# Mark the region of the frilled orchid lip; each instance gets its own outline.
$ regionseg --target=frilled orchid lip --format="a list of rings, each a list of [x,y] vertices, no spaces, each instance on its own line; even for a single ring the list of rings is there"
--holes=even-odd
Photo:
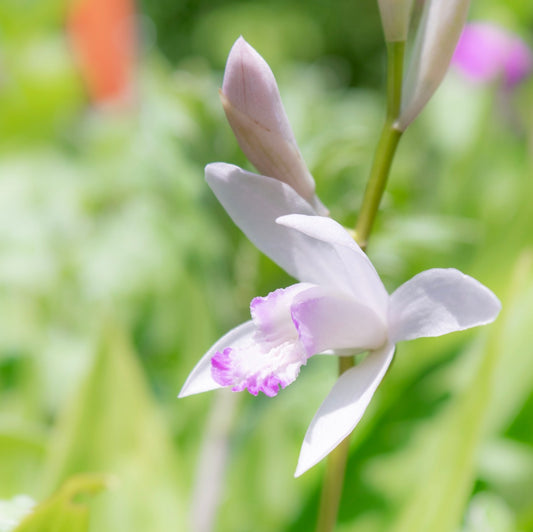
[[[300,475],[319,461],[341,442],[357,425],[391,362],[397,342],[416,338],[441,335],[488,323],[496,319],[501,304],[491,291],[474,279],[454,269],[435,269],[422,272],[388,295],[373,265],[342,226],[329,218],[309,215],[310,207],[291,187],[277,180],[263,178],[231,166],[219,163],[207,167],[206,176],[209,184],[234,221],[260,249],[292,275],[303,282],[253,301],[252,319],[234,329],[214,344],[192,371],[179,397],[227,386],[272,395],[294,378],[309,356],[326,351],[348,353],[365,349],[370,352],[363,362],[341,376],[313,418],[304,439],[296,473]]]
[[[301,366],[305,364],[309,355],[300,339],[300,335],[292,317],[292,309],[294,300],[297,295],[309,287],[302,283],[283,289],[278,289],[267,296],[254,298],[250,305],[253,323],[255,328],[247,343],[237,348],[228,347],[215,353],[211,359],[211,373],[214,380],[222,386],[231,386],[233,391],[242,391],[246,389],[253,395],[257,395],[260,391],[271,397],[277,395],[280,386],[284,388],[295,380],[298,375]]]
[[[211,373],[214,381],[222,386],[231,386],[233,391],[247,390],[255,396],[261,391],[269,396],[273,396],[295,380],[299,373],[301,366],[306,364],[308,358],[324,351],[344,349],[363,351],[379,347],[386,342],[385,324],[373,311],[355,301],[349,295],[307,283],[299,283],[284,289],[278,289],[267,296],[255,298],[251,304],[252,321],[255,328],[248,341],[235,348],[230,346],[215,352],[211,359]]]

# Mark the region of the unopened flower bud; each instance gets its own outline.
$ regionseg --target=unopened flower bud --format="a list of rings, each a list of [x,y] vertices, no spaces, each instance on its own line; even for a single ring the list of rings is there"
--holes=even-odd
[[[418,30],[413,52],[404,85],[400,115],[395,126],[402,131],[416,118],[439,86],[446,73],[466,20],[470,0],[427,0],[424,9],[424,13]]]
[[[386,42],[398,42],[405,41],[407,38],[410,16],[412,5],[412,0],[378,0],[379,8]]]
[[[222,88],[220,94],[223,106],[229,123],[243,152],[261,174],[275,178],[286,183],[311,204],[319,214],[327,214],[327,210],[316,197],[314,180],[307,168],[298,147],[285,112],[275,78],[268,64],[241,36],[232,47],[227,61]]]

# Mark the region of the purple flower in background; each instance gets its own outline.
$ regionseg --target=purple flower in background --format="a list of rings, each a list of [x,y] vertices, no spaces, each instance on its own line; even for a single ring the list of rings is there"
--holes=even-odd
[[[494,24],[479,22],[466,25],[458,44],[452,62],[470,79],[475,82],[482,83],[490,82],[499,78],[503,80],[505,87],[510,88],[514,86],[530,75],[533,69],[533,53],[523,40],[514,34]]]

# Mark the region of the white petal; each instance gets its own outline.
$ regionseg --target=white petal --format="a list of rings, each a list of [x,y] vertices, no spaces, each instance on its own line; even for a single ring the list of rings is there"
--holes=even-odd
[[[291,228],[298,237],[293,237],[298,246],[293,246],[292,253],[293,260],[306,267],[305,272],[305,278],[299,279],[321,285],[327,285],[339,288],[344,291],[350,291],[356,301],[370,308],[381,318],[385,320],[388,301],[388,295],[380,278],[371,262],[349,234],[342,226],[330,218],[305,216],[294,214],[277,219],[277,223],[287,228]]]
[[[214,381],[211,375],[211,359],[216,352],[231,346],[236,348],[251,341],[252,336],[256,329],[252,321],[250,320],[234,328],[218,340],[199,361],[188,377],[178,396],[180,398],[199,393],[223,387]]]
[[[331,391],[316,413],[306,433],[300,454],[295,476],[299,476],[320,461],[345,439],[353,430],[363,415],[377,387],[383,378],[392,360],[394,352],[394,345],[388,344],[382,349],[371,352],[361,364],[350,369],[341,375],[333,387]]]
[[[206,180],[218,199],[235,223],[256,246],[291,275],[301,281],[322,276],[314,274],[321,268],[324,274],[331,269],[315,250],[305,243],[305,250],[300,249],[304,238],[300,234],[279,225],[275,221],[278,217],[294,213],[316,215],[312,207],[288,185],[275,179],[245,171],[236,166],[223,163],[213,163],[206,166],[205,172]]]
[[[250,304],[250,310],[253,321],[257,329],[257,335],[262,341],[270,343],[279,343],[290,337],[297,338],[297,333],[296,328],[292,314],[292,307],[295,300],[299,294],[313,293],[317,286],[307,283],[298,283],[285,288],[278,289],[270,293],[265,297],[255,297]]]
[[[391,296],[389,311],[389,339],[394,342],[422,337],[437,336],[492,322],[500,311],[501,305],[497,297],[486,287],[471,277],[455,269],[432,269],[419,274],[399,287]]]
[[[357,302],[348,294],[316,286],[312,286],[295,297],[291,305],[291,313],[292,319],[298,331],[300,341],[304,344],[306,351],[310,355],[332,350],[351,350],[351,354],[377,348],[383,345],[386,340],[386,324],[371,309]]]

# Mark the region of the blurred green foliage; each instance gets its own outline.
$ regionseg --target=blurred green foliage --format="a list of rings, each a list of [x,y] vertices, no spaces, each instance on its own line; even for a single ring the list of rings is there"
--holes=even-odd
[[[106,488],[110,481],[101,475],[90,474],[73,477],[51,498],[33,509],[30,514],[15,528],[16,532],[86,532],[89,528],[89,510],[86,503],[85,498]]]
[[[217,159],[249,167],[224,120],[217,94],[225,58],[234,39],[242,33],[273,66],[300,147],[317,181],[318,194],[336,218],[350,227],[355,221],[383,114],[384,47],[375,2],[180,2],[145,0],[140,3],[143,49],[138,70],[138,100],[129,110],[96,109],[88,101],[64,32],[65,3],[6,0],[0,10],[0,499],[27,493],[39,502],[62,500],[61,486],[88,473],[111,475],[117,483],[87,502],[92,511],[90,529],[96,532],[198,530],[202,518],[217,531],[249,532],[313,530],[323,468],[322,463],[296,481],[292,476],[307,423],[335,380],[335,361],[316,356],[303,370],[300,379],[273,399],[217,392],[177,401],[177,393],[196,361],[218,336],[247,317],[249,299],[290,283],[291,279],[257,251],[232,224],[203,181],[203,165]],[[391,369],[353,438],[338,531],[533,531],[533,352],[530,340],[533,315],[533,229],[531,219],[533,136],[533,85],[531,80],[505,95],[496,87],[472,87],[452,71],[432,102],[402,140],[369,253],[390,290],[425,268],[454,266],[474,276],[496,292],[505,307],[496,324],[485,329],[401,345]],[[473,4],[471,18],[491,18],[532,40],[533,4],[527,0]]]

